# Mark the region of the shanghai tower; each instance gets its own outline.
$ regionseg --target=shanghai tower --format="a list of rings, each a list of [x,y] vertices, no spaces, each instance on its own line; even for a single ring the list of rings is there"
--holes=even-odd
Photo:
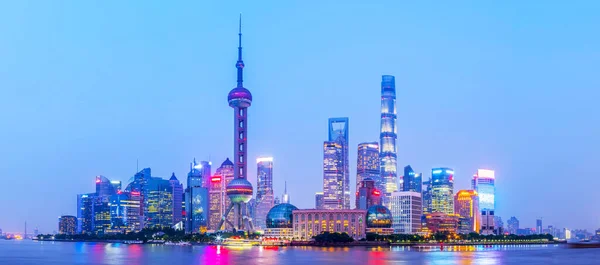
[[[396,116],[396,102],[395,81],[395,77],[390,75],[383,75],[381,85],[381,113],[380,148],[381,176],[384,183],[385,191],[384,189],[385,197],[391,196],[391,193],[398,190],[397,167],[396,141],[397,139]],[[387,202],[387,197],[385,201]]]
[[[253,189],[251,184],[247,179],[247,119],[248,115],[247,110],[251,106],[252,96],[249,90],[243,87],[243,73],[244,63],[242,59],[242,44],[241,21],[241,14],[240,17],[238,55],[238,59],[236,63],[237,73],[237,86],[230,91],[228,95],[228,105],[234,109],[234,179],[227,185],[226,190],[227,195],[230,199],[231,203],[218,226],[219,230],[232,208],[234,211],[234,223],[228,225],[232,226],[234,231],[248,229],[252,230],[252,226],[247,215],[247,203],[252,199]]]

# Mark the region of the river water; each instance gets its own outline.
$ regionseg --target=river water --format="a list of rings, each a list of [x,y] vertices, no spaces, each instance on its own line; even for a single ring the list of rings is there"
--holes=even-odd
[[[205,264],[215,265],[226,264],[251,264],[265,265],[288,264],[316,265],[325,264],[371,264],[375,265],[394,264],[469,264],[477,265],[504,264],[600,264],[600,249],[569,249],[559,245],[534,245],[479,247],[446,247],[441,251],[439,247],[428,249],[418,249],[406,247],[387,247],[383,248],[363,247],[330,248],[308,247],[251,247],[243,248],[212,246],[175,246],[153,245],[134,245],[99,243],[61,242],[39,242],[26,240],[18,241],[10,241],[0,240],[0,264],[15,265],[45,264],[54,265],[82,264],[105,265],[171,265],[184,264],[188,265]]]

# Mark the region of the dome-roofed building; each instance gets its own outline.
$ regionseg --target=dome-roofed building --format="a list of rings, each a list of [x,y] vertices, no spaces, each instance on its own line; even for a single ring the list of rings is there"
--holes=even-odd
[[[221,164],[221,167],[225,167],[228,166],[233,167],[234,165],[229,158],[225,158],[227,159]]]
[[[230,199],[234,203],[248,203],[252,199],[253,189],[251,183],[247,180],[243,178],[238,178],[231,181],[226,187],[226,193]]]
[[[297,207],[291,204],[287,203],[283,203],[274,206],[270,210],[267,215],[266,220],[266,229],[264,234],[266,238],[289,239],[293,239],[293,211],[298,209]]]
[[[392,216],[391,212],[387,207],[380,205],[372,205],[367,211],[366,217],[367,233],[385,234],[385,235],[393,233],[392,222]]]

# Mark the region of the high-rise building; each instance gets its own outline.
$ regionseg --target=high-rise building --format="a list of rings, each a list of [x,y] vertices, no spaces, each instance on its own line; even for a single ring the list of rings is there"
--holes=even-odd
[[[260,157],[256,159],[257,165],[257,183],[256,198],[258,202],[267,194],[273,194],[273,157]]]
[[[110,196],[100,196],[94,195],[92,202],[92,229],[93,233],[98,234],[104,234],[110,232],[108,231],[111,227],[110,200]]]
[[[76,233],[77,229],[77,217],[73,216],[65,215],[66,216],[61,216],[59,219],[59,223],[58,225],[60,234],[72,235]]]
[[[147,192],[145,212],[145,219],[146,217],[145,227],[152,228],[170,228],[174,225],[173,220],[173,213],[174,209],[173,204],[173,190],[170,181],[157,177],[152,177],[148,180],[147,187]]]
[[[91,193],[87,194],[77,194],[77,216],[78,220],[77,225],[77,233],[82,233],[84,234],[93,232],[93,226],[92,228],[93,218],[93,201],[96,193]]]
[[[176,177],[174,172],[169,180],[170,185],[171,185],[173,212],[172,224],[175,225],[183,221],[183,186]]]
[[[494,222],[495,210],[495,174],[493,170],[482,169],[478,169],[477,174],[473,175],[472,186],[477,192],[479,196],[479,205],[481,212],[482,216],[482,220],[481,233],[485,235],[493,234],[496,229]]]
[[[385,186],[384,194],[389,197],[393,191],[398,191],[397,164],[396,143],[397,137],[396,114],[396,100],[395,77],[390,75],[383,75],[381,85],[381,116],[380,139],[380,150],[381,176],[384,182]]]
[[[335,141],[325,141],[323,147],[323,190],[324,195],[323,200],[323,208],[329,210],[344,209],[344,184],[343,180],[344,176],[343,153],[343,145]]]
[[[105,233],[121,233],[138,232],[141,230],[140,221],[140,204],[141,202],[139,194],[130,192],[118,192],[120,193],[110,196],[110,228],[105,231]]]
[[[328,142],[336,142],[341,145],[341,169],[340,171],[342,175],[340,184],[341,190],[342,202],[342,209],[350,209],[350,184],[349,161],[349,120],[346,116],[341,118],[330,118],[328,121],[329,132],[328,137]]]
[[[359,184],[356,194],[356,209],[367,210],[372,206],[381,204],[381,191],[375,187],[375,181],[370,178],[364,178]]]
[[[404,191],[402,192],[393,192],[390,197],[391,211],[393,220],[392,225],[394,233],[407,234],[413,234],[421,232],[421,219],[423,206],[422,203],[421,193],[412,191]]]
[[[255,228],[259,228],[263,230],[266,228],[266,221],[267,215],[271,209],[274,205],[273,178],[273,157],[259,157],[257,160],[257,183],[256,204],[256,208],[254,212],[253,224]]]
[[[226,187],[234,178],[234,164],[227,158],[216,171],[215,175],[211,178],[210,193],[210,220],[209,224],[210,230],[216,231],[225,229],[225,226],[217,227],[231,202],[226,193]],[[234,212],[229,212],[226,218],[226,224],[233,224],[234,218]]]
[[[315,197],[315,209],[324,209],[324,193],[322,192],[316,192]]]
[[[385,187],[381,178],[380,166],[379,153],[379,143],[375,142],[368,142],[366,143],[360,143],[358,146],[357,167],[356,190],[358,191],[361,185],[361,181],[367,178],[369,178],[374,181],[375,188],[382,193],[384,191]]]
[[[428,233],[439,233],[437,232],[446,233],[457,233],[458,231],[460,219],[458,215],[454,214],[446,214],[442,212],[436,212],[429,214],[424,215],[425,222],[425,226],[423,228],[423,232]]]
[[[114,194],[118,191],[114,188],[120,188],[120,181],[115,182],[115,186],[110,180],[103,176],[99,175],[100,176],[96,176],[96,181],[95,179],[96,187],[96,195],[101,196],[110,196]]]
[[[454,172],[451,168],[432,168],[431,189],[431,196],[432,200],[431,207],[431,213],[440,212],[447,214],[454,214],[454,201],[453,194]]]
[[[422,187],[422,196],[423,214],[428,214],[432,212],[431,209],[432,202],[431,191],[431,180],[427,180],[429,181],[424,181]]]
[[[187,187],[185,191],[186,219],[187,218],[185,227],[186,233],[199,233],[208,230],[209,222],[209,208],[208,203],[209,199],[208,188],[203,187],[204,176],[202,174],[202,164],[197,164],[194,158],[194,160],[190,166],[190,171],[188,174],[187,183]]]
[[[201,174],[203,178],[202,181],[202,187],[208,188],[210,180],[212,176],[212,171],[211,166],[212,168],[212,162],[208,161],[200,161],[201,168],[199,169]]]
[[[543,234],[542,225],[542,219],[536,219],[536,233],[539,234]]]
[[[412,191],[421,193],[422,191],[422,174],[420,173],[415,173],[411,166],[407,165],[404,169],[403,184],[403,191]]]
[[[234,178],[226,187],[226,192],[231,202],[223,218],[217,226],[220,227],[225,220],[225,218],[231,210],[235,208],[234,215],[233,230],[242,230],[251,229],[251,225],[247,221],[247,204],[252,198],[253,188],[251,184],[247,179],[247,164],[248,158],[247,153],[248,147],[247,143],[248,135],[248,109],[251,105],[252,101],[252,96],[250,91],[243,86],[243,69],[245,66],[242,57],[242,44],[241,21],[240,15],[238,55],[238,59],[236,64],[237,72],[237,86],[230,91],[228,95],[228,103],[234,110]]]
[[[455,194],[454,201],[455,213],[465,220],[461,220],[461,224],[467,226],[469,230],[468,232],[474,232],[479,233],[480,229],[480,217],[478,195],[476,191],[472,190],[460,190]]]

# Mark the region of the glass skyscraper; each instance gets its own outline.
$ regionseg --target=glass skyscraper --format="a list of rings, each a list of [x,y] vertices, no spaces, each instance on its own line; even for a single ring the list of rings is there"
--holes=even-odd
[[[174,172],[169,180],[172,191],[172,197],[173,213],[172,224],[175,225],[183,221],[183,186],[176,177]]]
[[[342,209],[350,209],[350,187],[349,178],[350,180],[349,165],[349,119],[346,117],[339,118],[330,118],[328,122],[329,131],[328,136],[328,142],[338,142],[341,146],[341,170],[342,176],[340,186],[342,189],[341,193],[342,195]]]
[[[422,174],[419,173],[415,173],[411,166],[407,165],[404,169],[403,184],[403,191],[412,191],[421,193],[422,191]]]
[[[398,191],[397,164],[397,154],[396,143],[397,137],[396,114],[396,102],[395,77],[390,75],[383,75],[381,85],[381,113],[380,148],[381,176],[383,179],[385,186],[384,192],[386,196],[390,196],[392,192]]]
[[[479,195],[479,207],[481,211],[482,218],[481,227],[481,233],[486,235],[494,233],[496,229],[495,224],[495,172],[492,170],[482,169],[478,169],[477,173],[473,177],[472,184]]]
[[[93,198],[95,197],[95,193],[90,193],[86,194],[77,194],[77,216],[78,220],[77,225],[77,233],[89,233],[93,232],[92,226],[93,220]]]
[[[274,205],[273,178],[273,157],[260,157],[256,159],[257,165],[257,188],[255,204],[254,218],[253,223],[255,228],[266,229],[266,217],[270,210]]]
[[[323,146],[324,150],[323,155],[324,155],[323,162],[323,208],[329,210],[344,209],[344,193],[343,195],[344,187],[343,178],[344,180],[343,147],[339,142],[333,141],[325,141]]]
[[[204,230],[208,230],[209,220],[209,207],[208,202],[209,198],[208,189],[203,186],[202,164],[197,164],[195,160],[194,160],[190,167],[190,172],[188,173],[187,186],[185,193],[186,217],[187,220],[185,228],[186,228],[186,233],[198,233]]]
[[[454,214],[454,195],[453,191],[454,173],[453,169],[447,168],[433,168],[431,176],[431,201],[432,199],[431,208],[431,212],[434,213],[439,212],[447,214]]]
[[[375,187],[378,191],[383,192],[385,187],[381,178],[379,154],[379,144],[376,142],[369,142],[365,143],[360,143],[358,146],[357,166],[356,189],[357,193],[361,183],[364,179],[369,178],[375,183]]]

